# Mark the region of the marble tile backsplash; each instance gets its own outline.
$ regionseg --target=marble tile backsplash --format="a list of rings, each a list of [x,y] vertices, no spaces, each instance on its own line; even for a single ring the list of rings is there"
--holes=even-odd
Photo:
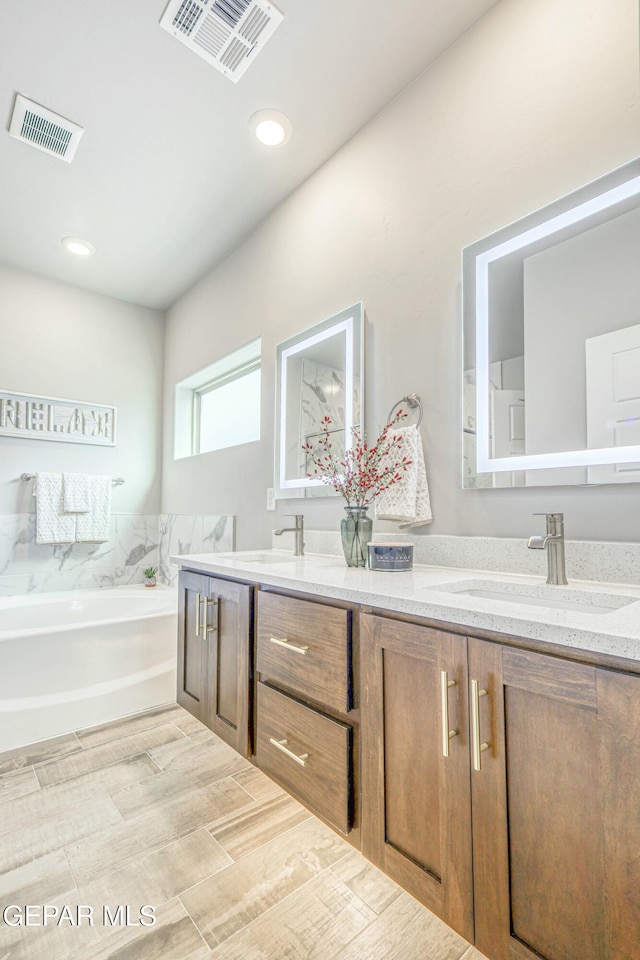
[[[160,542],[159,555],[159,573],[161,582],[171,585],[177,584],[179,568],[168,561],[171,555],[233,551],[235,543],[235,517],[230,515],[159,515]]]
[[[521,574],[546,578],[546,558],[544,552],[527,549],[527,539],[435,535],[375,534],[373,538],[379,541],[406,541],[414,543],[414,561],[418,564]],[[565,548],[567,580],[588,580],[615,583],[640,583],[640,542],[577,541],[567,540]],[[305,549],[307,553],[342,556],[341,540],[339,532],[329,531],[305,530]],[[293,549],[293,535],[285,534],[272,540],[273,549]]]
[[[0,515],[0,596],[111,586],[143,582],[143,570],[151,565],[158,568],[160,582],[171,584],[177,581],[177,572],[168,562],[169,554],[181,552],[178,547],[185,547],[184,552],[230,551],[234,549],[235,517],[223,515],[208,515],[204,516],[112,514],[109,541],[100,544],[80,543],[57,545],[38,545],[35,541],[35,513]]]

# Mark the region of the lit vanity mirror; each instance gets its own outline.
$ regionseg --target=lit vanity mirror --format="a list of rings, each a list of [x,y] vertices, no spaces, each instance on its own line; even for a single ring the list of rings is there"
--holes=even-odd
[[[313,446],[318,440],[320,424],[324,416],[330,416],[334,452],[340,455],[352,445],[351,429],[360,426],[362,415],[362,391],[364,352],[363,343],[364,329],[362,304],[358,303],[277,345],[276,476],[276,490],[278,498],[333,495],[333,489],[306,475],[312,469],[302,448],[307,442]]]
[[[636,160],[463,250],[464,355],[463,388],[463,485],[468,488],[640,482],[640,160]]]

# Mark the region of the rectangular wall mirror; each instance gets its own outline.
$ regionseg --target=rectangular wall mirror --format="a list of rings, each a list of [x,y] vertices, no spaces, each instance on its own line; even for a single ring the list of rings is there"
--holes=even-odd
[[[276,468],[276,491],[278,498],[333,495],[333,489],[306,475],[311,470],[302,447],[308,442],[312,444],[318,439],[321,420],[326,416],[330,416],[334,450],[338,455],[351,447],[353,427],[359,427],[363,416],[362,394],[364,355],[364,329],[362,304],[358,303],[277,345],[276,420],[275,458]]]
[[[640,159],[634,161],[463,250],[464,369],[463,374],[463,485],[467,488],[640,482]]]

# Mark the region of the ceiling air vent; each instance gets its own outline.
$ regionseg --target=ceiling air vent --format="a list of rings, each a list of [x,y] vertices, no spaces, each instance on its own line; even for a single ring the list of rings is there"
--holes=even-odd
[[[283,15],[270,3],[265,0],[170,0],[160,22],[162,27],[234,82],[239,79],[282,21]]]
[[[69,162],[73,159],[80,139],[84,131],[80,126],[18,94],[15,101],[9,132],[12,137],[23,141],[49,154]]]

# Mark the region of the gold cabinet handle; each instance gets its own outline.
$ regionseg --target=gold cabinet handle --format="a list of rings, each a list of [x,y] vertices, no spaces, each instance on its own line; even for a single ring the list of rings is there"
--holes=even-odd
[[[441,703],[442,725],[442,753],[445,758],[449,757],[450,753],[450,739],[458,735],[459,731],[455,730],[449,729],[449,713],[448,694],[449,688],[453,687],[457,685],[455,680],[449,680],[447,671],[441,671]]]
[[[278,740],[270,737],[269,742],[275,747],[295,762],[304,767],[309,756],[309,754],[305,753],[298,755],[287,747],[288,741],[287,739]]]
[[[208,633],[217,630],[217,624],[208,625],[208,613],[209,607],[218,607],[218,600],[210,600],[206,595],[203,599],[204,609],[204,614],[202,626],[202,639],[206,640]]]
[[[270,638],[270,642],[283,647],[294,652],[305,655],[309,649],[309,646],[295,645],[285,638],[277,638],[272,636]]]
[[[479,689],[479,685],[478,681],[472,679],[471,684],[472,689],[471,708],[473,760],[473,767],[475,771],[481,771],[481,753],[489,747],[488,742],[481,742],[480,725],[480,712],[479,701],[480,697],[487,696],[489,692],[485,689]]]

